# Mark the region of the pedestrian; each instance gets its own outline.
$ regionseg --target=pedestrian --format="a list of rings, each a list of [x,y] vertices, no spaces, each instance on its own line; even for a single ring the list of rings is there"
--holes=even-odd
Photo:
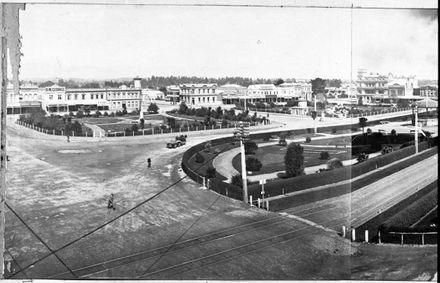
[[[115,210],[114,203],[114,194],[112,193],[109,198],[108,203],[108,207],[109,211],[111,209]]]
[[[151,160],[149,157],[147,160],[148,166],[148,168],[151,168]]]

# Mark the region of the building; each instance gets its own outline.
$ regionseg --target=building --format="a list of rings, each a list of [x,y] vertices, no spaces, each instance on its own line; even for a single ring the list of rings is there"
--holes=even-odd
[[[414,95],[414,89],[418,89],[418,83],[415,76],[396,76],[390,73],[386,76],[378,73],[368,73],[363,69],[358,70],[357,89],[357,93],[360,98],[360,103],[367,105],[384,104],[396,103],[399,100],[417,99],[418,97]]]
[[[105,89],[107,95],[107,99],[109,107],[109,110],[113,112],[118,111],[122,111],[126,110],[128,112],[139,111],[141,104],[141,96],[142,90],[139,88],[128,88],[124,85],[119,88]]]
[[[166,101],[168,101],[174,104],[179,103],[180,101],[180,87],[175,85],[171,85],[166,87],[165,100]]]
[[[216,92],[217,86],[216,84],[181,84],[180,87],[180,101],[185,103],[190,107],[217,107],[223,104],[222,103],[221,96]]]
[[[41,108],[42,100],[42,90],[37,87],[39,86],[31,85],[26,85],[20,86],[18,95],[14,93],[13,84],[8,84],[7,89],[7,98],[6,96],[7,104],[7,114],[18,114],[27,113],[33,109],[37,108]]]
[[[423,97],[438,98],[438,86],[434,85],[429,85],[425,86],[421,86],[419,89],[420,96]]]
[[[42,93],[42,107],[47,113],[60,115],[67,114],[71,112],[75,114],[77,111],[81,111],[85,113],[94,113],[98,111],[102,112],[109,111],[109,112],[124,111],[130,112],[139,110],[140,106],[141,93],[141,89],[137,88],[128,88],[124,86],[117,88],[77,89],[68,89],[56,85],[46,87]]]
[[[222,101],[223,104],[228,105],[238,103],[242,100],[243,102],[246,97],[247,88],[243,86],[235,84],[226,84],[218,87],[216,91],[221,97]]]

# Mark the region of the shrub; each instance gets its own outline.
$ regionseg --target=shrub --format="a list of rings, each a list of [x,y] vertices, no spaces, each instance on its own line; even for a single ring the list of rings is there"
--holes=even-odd
[[[73,112],[71,110],[69,113],[70,118],[71,117],[75,116]]]
[[[285,170],[288,177],[294,177],[302,175],[304,171],[303,164],[304,162],[303,149],[300,145],[295,143],[290,143],[287,149],[287,151],[285,157]]]
[[[136,132],[139,130],[138,124],[133,124],[131,128],[131,131]]]
[[[159,107],[156,105],[158,104],[152,103],[148,106],[147,110],[149,114],[150,113],[156,114],[158,113]]]
[[[100,111],[98,111],[100,110],[96,111],[94,116],[96,117],[100,117],[102,115]]]
[[[107,111],[105,111],[103,115],[104,117],[108,117],[109,115]]]
[[[327,163],[327,169],[330,170],[336,169],[338,168],[342,168],[343,166],[343,164],[340,160],[336,158],[334,158],[330,159]]]
[[[129,114],[128,113],[126,109],[124,108],[122,112],[121,111],[122,116]]]
[[[80,110],[78,112],[77,110],[76,117],[79,118],[83,118],[84,117],[84,113]]]
[[[202,154],[199,153],[201,152],[197,152],[195,158],[195,162],[200,163],[206,162],[205,161],[205,159]]]
[[[206,177],[209,178],[215,178],[216,176],[216,169],[212,167],[208,167],[206,171]]]
[[[231,184],[238,187],[242,188],[243,187],[242,176],[241,174],[237,174],[237,175],[232,176],[231,180]]]
[[[204,148],[205,146],[205,151],[208,152],[210,152],[211,148],[211,146],[212,146],[210,141],[208,141],[207,143],[206,141]]]
[[[337,133],[337,129],[336,128],[332,128],[332,133],[335,134]]]
[[[368,160],[369,155],[365,153],[360,153],[357,158],[358,163],[361,163],[367,160]]]
[[[246,169],[253,172],[255,171],[259,171],[261,169],[262,165],[262,163],[256,158],[251,157],[246,159]]]
[[[320,151],[320,155],[319,159],[324,160],[330,159],[328,158],[330,157],[328,152],[326,151],[322,151],[321,153]]]
[[[254,142],[256,141],[248,140],[244,142],[244,146],[245,154],[255,154],[258,148],[258,145]]]
[[[77,121],[76,121],[72,124],[71,129],[74,133],[74,134],[78,136],[82,134],[82,128],[81,124]]]
[[[311,139],[308,135],[305,140],[305,143],[310,143],[311,141]]]

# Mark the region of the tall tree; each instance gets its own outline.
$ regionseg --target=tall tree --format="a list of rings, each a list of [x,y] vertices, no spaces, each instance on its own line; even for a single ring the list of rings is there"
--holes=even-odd
[[[300,144],[294,143],[290,143],[287,149],[287,151],[285,157],[285,169],[287,177],[294,177],[302,175],[304,171],[304,167],[303,166],[304,162],[303,149]]]
[[[312,80],[311,79],[312,89],[313,94],[323,93],[325,92],[326,82],[326,81],[320,78],[314,78],[316,79]]]

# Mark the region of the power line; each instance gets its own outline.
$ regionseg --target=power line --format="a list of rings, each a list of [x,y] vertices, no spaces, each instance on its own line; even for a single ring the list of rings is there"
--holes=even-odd
[[[150,271],[150,269],[166,255],[171,248],[173,248],[178,241],[202,218],[217,201],[220,197],[220,195],[218,195],[216,199],[206,208],[202,215],[199,216],[183,233],[174,241],[172,245],[169,246],[165,252],[160,255],[158,259],[153,262],[147,269],[146,271],[139,276],[135,277],[138,278],[140,278],[141,277]]]
[[[62,265],[66,267],[66,269],[75,277],[73,278],[78,278],[76,275],[67,265],[48,245],[29,225],[23,220],[7,202],[5,202],[5,204],[8,208],[25,226],[51,253],[48,255],[54,254],[55,257],[59,260]],[[26,268],[22,269],[21,268],[21,272],[25,270]]]
[[[22,268],[22,271],[26,270],[32,266],[40,262],[48,257],[53,254],[58,258],[56,253],[68,247],[81,240],[94,233],[124,216],[160,195],[164,192],[173,187],[189,176],[185,175],[167,187],[145,200],[112,219],[108,221],[87,233],[68,243],[55,250],[51,250],[35,233],[14,211],[14,213],[23,223],[27,228],[31,230],[38,239],[49,249],[50,253],[38,259]],[[210,159],[209,159],[199,166],[199,167],[194,170],[197,171],[221,153],[225,151],[230,145],[226,145],[221,151],[217,153]],[[20,272],[16,272],[8,277],[11,278]],[[68,268],[73,275],[75,273]]]

